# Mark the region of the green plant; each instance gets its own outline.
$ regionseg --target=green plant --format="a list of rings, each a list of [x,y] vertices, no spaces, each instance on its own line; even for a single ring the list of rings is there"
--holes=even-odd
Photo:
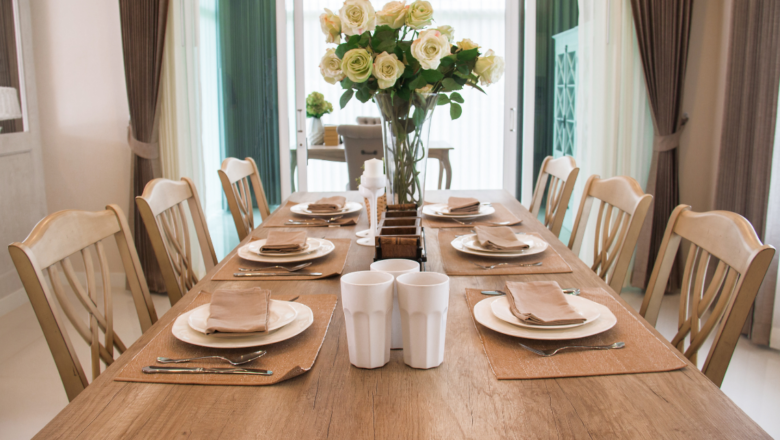
[[[333,110],[332,104],[324,99],[324,96],[318,92],[311,92],[306,99],[306,105],[307,117],[321,118],[323,115],[331,113]]]

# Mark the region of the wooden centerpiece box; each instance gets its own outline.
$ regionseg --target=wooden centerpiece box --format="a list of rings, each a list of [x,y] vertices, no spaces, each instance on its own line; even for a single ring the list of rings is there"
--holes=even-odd
[[[421,216],[415,204],[402,204],[400,205],[387,205],[386,210],[381,213],[378,223],[379,231],[375,239],[375,256],[374,261],[398,258],[418,261],[422,266],[427,260],[424,229],[421,225]]]

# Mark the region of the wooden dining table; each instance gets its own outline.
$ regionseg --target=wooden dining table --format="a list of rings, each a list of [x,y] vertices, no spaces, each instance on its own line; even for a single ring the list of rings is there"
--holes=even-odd
[[[506,191],[481,191],[428,191],[426,200],[443,203],[450,195],[478,197],[482,202],[499,202],[524,221],[516,230],[539,233],[571,266],[573,273],[533,275],[451,277],[444,363],[436,369],[418,370],[405,366],[401,350],[393,350],[389,364],[370,371],[350,365],[343,312],[339,301],[316,362],[308,373],[271,386],[219,386],[121,382],[113,380],[119,370],[186,308],[200,291],[224,287],[262,286],[275,292],[303,295],[340,294],[339,277],[310,281],[210,281],[225,260],[203,277],[200,282],[59,414],[35,438],[107,438],[305,439],[616,438],[766,438],[770,437],[690,362],[684,369],[669,372],[526,380],[497,380],[490,367],[464,296],[465,288],[499,289],[509,280],[524,281],[554,280],[565,286],[610,288]],[[352,244],[344,273],[369,269],[375,249]],[[356,227],[306,229],[311,237],[355,239],[355,231],[368,227],[364,213]],[[429,271],[443,272],[435,229],[426,233]],[[332,194],[324,193],[294,193],[289,200],[307,202]],[[355,191],[347,194],[351,201],[363,201]],[[618,301],[635,313],[617,294]],[[274,345],[266,348],[272,357]]]

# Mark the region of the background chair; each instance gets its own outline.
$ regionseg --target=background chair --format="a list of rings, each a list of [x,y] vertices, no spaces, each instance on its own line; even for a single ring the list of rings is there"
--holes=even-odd
[[[187,202],[205,266],[207,271],[214,267],[218,262],[194,183],[186,177],[179,181],[157,178],[147,184],[142,195],[135,198],[143,221],[148,233],[165,282],[171,305],[173,305],[199,281],[194,273],[189,228],[184,208],[185,201]]]
[[[559,235],[568,206],[572,191],[579,171],[573,158],[566,156],[556,159],[549,156],[543,160],[531,204],[531,212],[534,216],[538,216],[544,196],[545,190],[547,188],[547,198],[543,224],[557,236]]]
[[[121,354],[127,347],[114,332],[113,303],[110,272],[102,240],[113,237],[116,241],[123,264],[127,282],[132,294],[142,331],[149,329],[157,320],[156,313],[125,216],[117,205],[109,205],[105,211],[96,212],[69,210],[57,212],[46,217],[35,226],[29,236],[21,243],[9,244],[9,252],[27,293],[52,354],[69,400],[73,400],[89,383],[68,334],[65,321],[60,313],[60,308],[78,333],[91,346],[92,379],[97,378],[100,373],[100,360],[109,365],[114,361],[114,346]],[[86,288],[70,260],[76,253],[80,253],[85,272]],[[96,252],[102,286],[100,292],[97,286],[92,246]],[[68,295],[63,285],[63,274],[74,295]],[[81,308],[67,297],[75,295]],[[49,274],[51,289],[45,278],[44,271]],[[87,311],[88,320],[84,321],[82,308]],[[99,309],[99,296],[102,296],[103,310]],[[104,343],[100,342],[99,332],[104,334]]]
[[[689,205],[680,205],[673,211],[669,220],[640,311],[650,324],[655,325],[674,261],[683,238],[691,242],[682,280],[678,326],[678,332],[671,342],[696,365],[697,352],[716,326],[720,323],[702,371],[713,382],[720,388],[740,334],[775,251],[772,246],[762,244],[751,224],[742,216],[728,211],[692,212]],[[684,341],[689,336],[688,348]]]
[[[381,159],[384,157],[383,151],[382,130],[381,125],[340,125],[338,128],[338,134],[343,137],[344,146],[349,178],[348,187],[349,190],[358,190],[358,185],[357,179],[362,175],[364,161],[374,158]]]
[[[592,268],[616,293],[620,293],[640,232],[653,197],[648,194],[644,194],[640,186],[633,178],[621,176],[602,180],[598,175],[592,175],[586,183],[568,246],[575,254],[579,255],[594,200],[600,201],[597,219],[595,223],[594,258]]]
[[[223,162],[221,168],[218,172],[226,198],[238,232],[239,240],[243,240],[254,228],[253,207],[249,183],[250,179],[255,194],[256,202],[263,221],[271,214],[269,208],[262,183],[256,163],[250,156],[243,160],[232,158],[226,158]]]
[[[368,117],[363,116],[355,118],[358,125],[380,125],[381,123],[381,118],[379,117]]]

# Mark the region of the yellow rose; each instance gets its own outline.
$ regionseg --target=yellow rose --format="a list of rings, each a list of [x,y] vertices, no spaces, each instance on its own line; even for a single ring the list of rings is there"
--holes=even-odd
[[[475,43],[471,40],[466,38],[467,39],[462,39],[461,41],[456,44],[461,50],[468,50],[477,48],[481,47],[479,45]]]
[[[451,45],[454,41],[454,28],[448,25],[439,26],[439,27],[435,29],[437,30],[447,37],[447,38]]]
[[[419,62],[423,69],[437,69],[440,63],[441,58],[451,54],[450,45],[447,37],[437,30],[431,29],[419,33],[419,38],[413,41],[411,48],[411,52],[414,58]]]
[[[385,89],[393,86],[404,71],[405,67],[395,54],[390,54],[384,52],[377,56],[374,62],[373,71],[374,76],[377,78],[379,87],[381,89]]]
[[[320,67],[321,73],[326,82],[333,84],[344,79],[345,75],[341,68],[341,61],[335,53],[335,49],[329,48],[321,60]]]
[[[392,1],[386,4],[381,11],[376,12],[377,24],[382,25],[387,25],[394,29],[401,28],[405,23],[407,14],[410,7],[406,5],[406,1]]]
[[[359,47],[358,49],[353,49],[345,53],[341,63],[342,70],[347,77],[354,82],[359,83],[365,82],[371,75],[373,67],[372,58],[368,51]]]
[[[433,8],[429,2],[424,0],[415,0],[410,6],[406,20],[406,23],[410,28],[418,30],[423,28],[431,24],[433,12]]]
[[[474,70],[480,77],[480,83],[487,86],[496,82],[501,78],[504,72],[505,63],[503,58],[494,54],[493,50],[489,50],[486,54],[478,58]]]
[[[367,0],[346,0],[339,12],[339,17],[341,21],[342,32],[346,35],[360,35],[367,31],[373,31],[376,26],[376,14],[371,3]]]
[[[326,36],[326,43],[338,44],[340,42],[341,26],[341,19],[329,9],[325,8],[325,13],[321,14],[319,18],[322,31]]]

